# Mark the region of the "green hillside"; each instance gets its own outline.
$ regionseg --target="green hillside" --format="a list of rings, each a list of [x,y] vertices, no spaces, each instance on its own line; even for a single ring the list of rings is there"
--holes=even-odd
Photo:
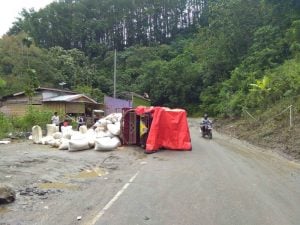
[[[181,107],[187,109],[191,116],[206,112],[214,116],[240,116],[245,108],[252,113],[269,108],[275,103],[298,96],[300,91],[299,61],[300,41],[300,3],[296,0],[179,0],[160,1],[104,0],[79,0],[74,1],[66,0],[53,3],[38,11],[24,11],[7,34],[0,39],[0,96],[26,89],[30,90],[37,85],[60,88],[59,83],[65,81],[65,89],[78,90],[101,101],[103,94],[112,95],[113,89],[113,67],[114,49],[117,49],[117,95],[122,98],[122,93],[133,92],[140,94],[148,93],[152,104],[173,107]]]

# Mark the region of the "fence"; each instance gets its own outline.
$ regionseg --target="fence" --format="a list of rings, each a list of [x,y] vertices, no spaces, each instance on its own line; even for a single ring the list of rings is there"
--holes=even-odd
[[[266,123],[272,120],[281,115],[287,111],[289,110],[289,125],[291,129],[293,126],[293,107],[294,109],[293,105],[291,105],[289,106],[279,113],[265,121],[265,123]],[[245,109],[242,110],[250,117],[257,122],[260,121],[252,115]]]

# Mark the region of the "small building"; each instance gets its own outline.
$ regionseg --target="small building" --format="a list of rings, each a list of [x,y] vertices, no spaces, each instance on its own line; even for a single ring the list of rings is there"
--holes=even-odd
[[[104,96],[104,98],[105,114],[108,115],[112,113],[121,113],[123,108],[134,108],[138,106],[149,106],[152,104],[151,103],[150,99],[140,95],[133,92],[129,92],[127,93],[123,93],[123,98],[115,98],[107,96]]]
[[[93,110],[103,109],[104,108],[103,104],[96,103],[96,101],[85,95],[76,93],[76,92],[65,90],[50,88],[46,88],[40,87],[35,90],[34,96],[30,99],[26,96],[25,92],[19,92],[11,95],[3,96],[0,102],[0,112],[1,112],[7,115],[12,115],[16,116],[20,115],[24,115],[29,105],[33,106],[38,109],[47,109],[52,111],[56,111],[62,114],[68,113],[69,114],[80,114],[84,113],[88,116],[91,116]]]

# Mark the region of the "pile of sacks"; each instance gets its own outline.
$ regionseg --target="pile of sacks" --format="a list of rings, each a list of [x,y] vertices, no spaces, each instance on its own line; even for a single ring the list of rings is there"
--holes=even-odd
[[[49,145],[53,147],[57,147],[59,150],[78,151],[82,150],[93,149],[101,151],[106,151],[115,149],[121,145],[120,137],[122,113],[113,113],[104,118],[101,119],[95,123],[93,127],[89,129],[85,126],[80,126],[79,131],[74,131],[71,126],[61,127],[61,132],[59,132],[58,126],[51,124],[47,124],[47,134],[44,138],[42,135],[42,131],[40,126],[36,126],[32,127],[32,137],[33,143],[40,144]]]

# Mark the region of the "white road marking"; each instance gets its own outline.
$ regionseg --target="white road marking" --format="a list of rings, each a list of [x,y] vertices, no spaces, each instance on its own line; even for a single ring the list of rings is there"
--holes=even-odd
[[[109,209],[113,204],[114,202],[118,200],[118,199],[129,186],[135,179],[139,173],[139,170],[122,188],[106,205],[104,207],[94,218],[91,222],[86,224],[87,225],[95,225],[98,220],[104,215],[105,211]]]

